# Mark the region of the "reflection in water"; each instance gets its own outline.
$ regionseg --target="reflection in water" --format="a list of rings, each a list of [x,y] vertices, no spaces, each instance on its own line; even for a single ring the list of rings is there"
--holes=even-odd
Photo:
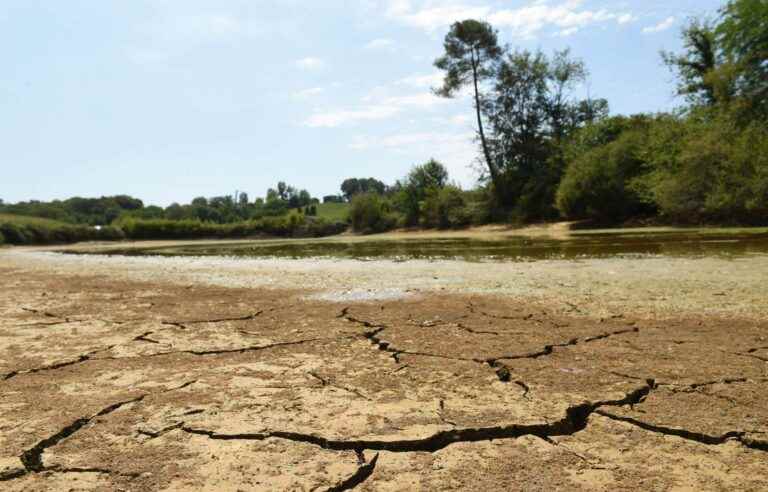
[[[468,261],[532,261],[544,259],[576,259],[655,255],[681,257],[721,256],[732,257],[768,253],[768,233],[764,230],[750,232],[742,229],[709,231],[692,229],[649,233],[640,231],[582,232],[564,238],[509,236],[496,239],[444,238],[435,239],[413,238],[409,239],[331,240],[258,241],[226,245],[191,245],[166,248],[110,250],[108,254],[192,256],[229,256],[259,258],[348,258],[362,260],[387,259],[397,261],[416,259],[438,260],[443,259],[456,259]]]

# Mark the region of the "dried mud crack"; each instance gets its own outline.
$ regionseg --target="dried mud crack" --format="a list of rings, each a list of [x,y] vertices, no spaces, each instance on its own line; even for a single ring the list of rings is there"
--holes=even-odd
[[[161,324],[169,326],[174,326],[183,329],[188,329],[188,325],[203,324],[212,324],[230,322],[254,320],[265,312],[262,309],[253,313],[240,316],[205,319],[186,320],[178,321],[170,320],[162,321]]]
[[[377,462],[379,458],[379,453],[376,453],[370,462],[362,464],[354,474],[342,482],[327,489],[327,492],[339,492],[351,490],[362,484],[374,473]]]
[[[45,470],[43,462],[43,453],[48,449],[55,446],[62,441],[80,430],[96,418],[107,415],[129,404],[142,401],[148,395],[142,395],[135,398],[115,403],[101,410],[92,416],[79,418],[56,433],[40,441],[33,447],[23,452],[20,458],[23,465],[28,472],[41,472]]]
[[[0,380],[8,380],[20,375],[27,374],[32,374],[47,371],[51,371],[79,364],[86,362],[93,359],[96,354],[110,350],[116,346],[114,344],[109,346],[100,348],[80,355],[73,359],[30,369],[12,371],[4,375]]]
[[[496,361],[503,360],[530,359],[535,359],[550,355],[554,352],[556,348],[561,348],[573,346],[583,343],[590,343],[595,341],[602,340],[612,337],[632,333],[638,333],[640,330],[636,327],[619,330],[612,332],[608,332],[597,335],[584,337],[575,337],[565,342],[545,345],[541,350],[525,354],[511,355],[505,355],[488,359],[485,361],[492,366]]]
[[[761,480],[768,472],[768,415],[761,396],[766,388],[766,319],[712,315],[708,312],[668,312],[662,318],[609,299],[602,305],[596,291],[579,291],[569,312],[562,299],[515,297],[476,292],[426,291],[407,298],[333,302],[306,289],[282,290],[254,286],[251,275],[277,275],[272,271],[242,271],[244,285],[208,285],[189,276],[170,283],[152,271],[135,278],[98,271],[82,276],[61,269],[3,271],[4,253],[0,250],[0,272],[12,281],[0,286],[0,490],[354,490],[471,490],[663,490],[674,487],[696,490],[763,490]],[[531,282],[524,265],[510,271],[510,278]],[[208,270],[183,272],[174,266],[163,274],[201,276]],[[219,280],[229,273],[209,270]],[[656,299],[669,294],[647,291]]]
[[[385,451],[397,453],[426,452],[433,453],[456,443],[468,443],[506,439],[514,439],[529,435],[545,439],[558,436],[572,435],[585,429],[592,413],[605,406],[631,406],[641,403],[648,394],[656,387],[652,380],[645,385],[626,394],[623,398],[616,400],[603,400],[595,402],[587,402],[566,408],[566,416],[555,422],[540,424],[514,424],[503,426],[453,429],[439,432],[425,438],[396,440],[340,440],[330,439],[310,434],[282,431],[274,431],[259,433],[237,433],[231,434],[196,428],[184,425],[179,428],[184,432],[223,441],[244,440],[263,441],[269,439],[279,439],[316,445],[323,449],[338,451]]]
[[[43,439],[32,447],[22,452],[19,458],[24,468],[12,470],[0,476],[0,481],[6,481],[20,478],[30,473],[52,472],[65,473],[87,473],[92,472],[97,473],[114,474],[114,471],[98,468],[67,468],[56,466],[46,467],[43,460],[44,453],[49,449],[54,447],[63,441],[69,438],[95,420],[99,418],[110,414],[128,405],[141,402],[149,396],[185,389],[197,381],[188,381],[177,387],[163,390],[155,393],[146,393],[133,398],[114,403],[89,416],[78,418],[55,433]]]
[[[582,337],[574,337],[565,342],[545,345],[541,350],[525,354],[511,355],[506,355],[484,359],[452,356],[442,354],[409,350],[395,347],[389,342],[378,336],[388,327],[386,325],[366,320],[360,319],[349,314],[349,308],[344,308],[337,318],[343,318],[350,322],[357,323],[364,327],[374,329],[365,331],[361,335],[382,351],[390,353],[394,361],[399,364],[401,355],[471,362],[487,365],[494,369],[499,380],[506,383],[511,381],[511,369],[500,361],[504,360],[535,359],[551,355],[558,348],[570,347],[583,343],[589,343],[631,333],[640,333],[640,328],[634,327]],[[524,396],[528,395],[529,387],[524,383],[518,381],[514,382],[525,390]],[[498,332],[482,332],[470,330],[473,334],[486,333],[498,335]],[[505,317],[500,319],[518,319]]]
[[[669,436],[673,436],[707,445],[722,445],[729,441],[737,441],[747,448],[760,451],[768,452],[768,441],[761,441],[748,438],[745,432],[739,431],[729,431],[719,435],[711,435],[679,428],[668,427],[649,423],[630,417],[616,415],[602,410],[598,410],[594,413],[613,420],[629,424],[650,432],[656,433]]]

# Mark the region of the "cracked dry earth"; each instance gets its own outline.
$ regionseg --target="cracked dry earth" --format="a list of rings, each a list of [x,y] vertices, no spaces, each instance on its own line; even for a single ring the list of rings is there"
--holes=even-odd
[[[0,266],[0,489],[7,490],[462,490],[766,490],[768,486],[768,340],[765,320],[690,316],[662,319],[639,318],[627,313],[607,318],[562,314],[541,302],[478,295],[434,293],[402,300],[341,304],[308,300],[304,292],[131,281],[103,275],[67,275]]]

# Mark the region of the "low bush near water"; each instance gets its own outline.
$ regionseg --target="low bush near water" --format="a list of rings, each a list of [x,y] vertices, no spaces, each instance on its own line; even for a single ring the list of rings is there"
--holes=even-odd
[[[118,240],[126,238],[122,230],[116,227],[109,226],[98,228],[87,226],[37,222],[12,222],[4,218],[0,223],[0,243],[15,245],[51,244],[69,243],[83,241],[103,241]]]
[[[266,217],[251,221],[227,224],[219,224],[194,220],[172,220],[160,219],[148,220],[126,219],[117,223],[127,237],[131,239],[185,239],[208,238],[243,238],[257,236],[299,237],[318,237],[342,233],[346,228],[346,224],[294,214],[286,216]]]

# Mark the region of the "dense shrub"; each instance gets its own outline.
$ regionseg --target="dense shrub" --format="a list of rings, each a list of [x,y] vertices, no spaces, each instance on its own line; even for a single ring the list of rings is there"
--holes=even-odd
[[[119,240],[125,238],[122,230],[116,227],[103,227],[99,229],[88,226],[51,223],[40,221],[31,221],[22,219],[12,222],[8,219],[0,223],[0,231],[6,243],[16,245],[46,244],[69,243],[82,241],[105,240]]]
[[[425,199],[420,204],[420,222],[423,227],[434,228],[450,228],[463,227],[469,225],[471,221],[471,217],[463,191],[455,186],[448,185],[441,189],[435,187],[431,188],[427,191]]]
[[[742,127],[726,115],[692,115],[687,120],[659,128],[652,134],[652,141],[647,153],[650,164],[649,172],[633,184],[648,200],[657,204],[661,215],[672,221],[692,223],[713,222],[765,223],[768,219],[768,129],[763,123],[755,122]]]
[[[397,215],[392,212],[389,202],[381,196],[373,193],[361,193],[353,197],[349,212],[351,224],[354,231],[368,234],[389,230],[397,226]]]
[[[556,199],[556,206],[564,216],[571,218],[589,218],[611,222],[622,220],[651,208],[644,204],[637,192],[630,188],[630,182],[643,171],[644,161],[642,157],[647,137],[643,130],[632,130],[624,133],[616,140],[586,151],[569,164],[557,190]]]
[[[28,244],[28,240],[27,236],[24,232],[23,227],[16,224],[10,223],[2,223],[0,226],[0,233],[2,233],[7,243],[12,244],[19,245],[24,244]]]
[[[317,237],[341,233],[346,229],[346,224],[313,218],[307,218],[300,214],[291,214],[286,216],[272,217],[266,217],[256,220],[230,224],[219,224],[194,220],[185,220],[175,221],[162,219],[148,220],[124,219],[120,221],[120,225],[126,237],[133,239],[185,239],[208,238],[241,238],[259,236],[298,237]]]

